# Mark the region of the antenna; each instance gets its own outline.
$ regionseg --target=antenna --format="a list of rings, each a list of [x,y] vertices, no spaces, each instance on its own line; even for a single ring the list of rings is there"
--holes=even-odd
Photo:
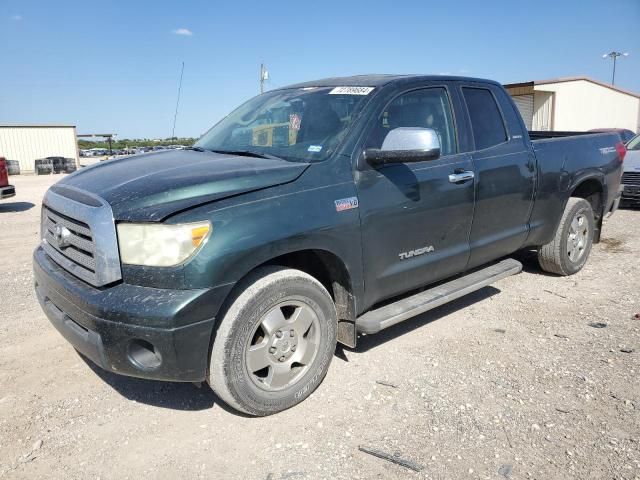
[[[264,93],[264,82],[269,79],[269,73],[265,65],[262,63],[260,67],[260,94]]]
[[[176,105],[174,116],[172,134],[171,139],[175,138],[175,130],[178,111],[178,108],[180,99],[182,82],[183,78],[184,66],[184,60],[182,63],[181,73],[180,77],[178,93]]]

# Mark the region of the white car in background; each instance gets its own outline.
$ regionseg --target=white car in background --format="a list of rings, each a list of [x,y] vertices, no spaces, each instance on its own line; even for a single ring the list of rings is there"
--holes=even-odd
[[[626,144],[627,152],[625,158],[623,168],[622,182],[623,190],[621,202],[622,206],[640,207],[640,133]]]

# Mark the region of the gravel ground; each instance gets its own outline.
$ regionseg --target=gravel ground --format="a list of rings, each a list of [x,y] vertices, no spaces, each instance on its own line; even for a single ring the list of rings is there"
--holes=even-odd
[[[0,202],[0,478],[161,478],[200,478],[293,479],[314,478],[535,479],[567,478],[640,479],[640,333],[639,260],[640,211],[621,210],[605,225],[602,243],[594,247],[588,264],[578,275],[562,278],[541,274],[532,256],[524,253],[525,272],[374,336],[360,338],[357,350],[339,348],[325,382],[306,402],[281,414],[257,419],[240,416],[220,405],[208,386],[146,381],[112,375],[85,363],[49,324],[32,292],[31,253],[38,242],[39,205],[44,191],[57,177],[10,177],[17,188],[17,197]],[[359,446],[381,450],[421,471],[416,471],[360,451]]]

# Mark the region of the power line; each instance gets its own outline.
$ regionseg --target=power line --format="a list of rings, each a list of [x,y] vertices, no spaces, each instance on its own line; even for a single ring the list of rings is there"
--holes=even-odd
[[[175,138],[175,130],[178,111],[179,104],[181,93],[181,89],[183,77],[184,67],[184,62],[183,60],[182,65],[180,79],[179,83],[179,87],[176,105],[174,116],[173,126],[171,138]]]

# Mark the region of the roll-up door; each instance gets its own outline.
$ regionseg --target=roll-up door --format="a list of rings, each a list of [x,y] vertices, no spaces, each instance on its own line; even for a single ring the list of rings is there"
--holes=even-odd
[[[524,121],[525,125],[528,130],[532,130],[533,118],[534,96],[535,95],[532,94],[528,95],[518,95],[512,97]]]

